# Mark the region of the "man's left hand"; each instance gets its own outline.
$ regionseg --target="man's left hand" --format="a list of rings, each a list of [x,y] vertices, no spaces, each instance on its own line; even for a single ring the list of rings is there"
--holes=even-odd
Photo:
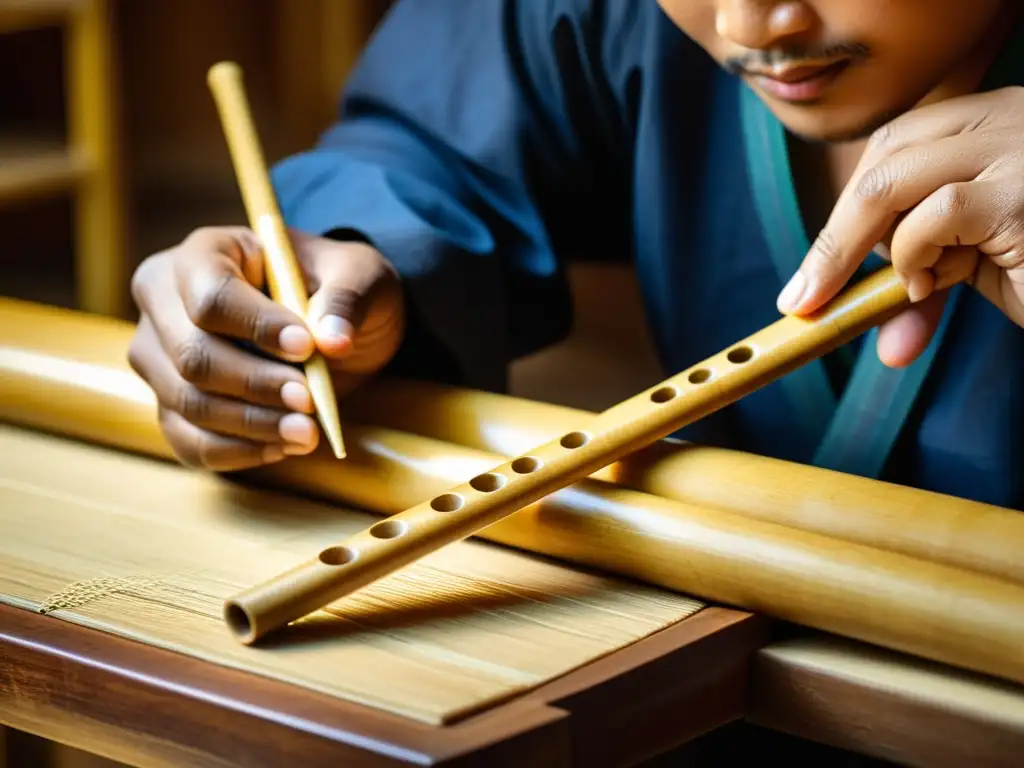
[[[872,136],[859,164],[794,279],[779,297],[780,312],[802,315],[814,311],[837,294],[876,245],[884,242],[892,229],[888,255],[913,304],[880,329],[878,353],[882,361],[895,367],[909,364],[923,352],[939,323],[949,286],[965,280],[1017,324],[1024,327],[1024,87],[1010,87],[990,92],[955,98],[911,111],[886,125]]]

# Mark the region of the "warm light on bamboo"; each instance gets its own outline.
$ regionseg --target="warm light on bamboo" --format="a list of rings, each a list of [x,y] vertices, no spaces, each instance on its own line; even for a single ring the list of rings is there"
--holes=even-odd
[[[986,547],[1004,557],[1024,549],[1024,516],[1013,511],[906,487],[889,494],[884,483],[718,449],[661,445],[666,453],[626,457],[621,463],[632,484],[659,486],[727,502],[729,489],[703,489],[694,474],[710,468],[712,484],[731,475],[741,507],[733,512],[662,498],[586,478],[478,532],[481,539],[636,579],[643,582],[1003,678],[1024,682],[1024,586],[999,573],[1000,560],[985,561]],[[172,458],[158,423],[155,396],[126,362],[133,329],[130,323],[37,304],[0,298],[0,419],[149,455]],[[251,481],[385,514],[401,511],[500,465],[503,456],[378,426],[349,424],[349,459],[336,463],[326,449],[243,474]],[[352,402],[353,409],[382,408],[409,428],[420,424],[446,436],[529,446],[537,436],[572,422],[557,406],[415,383],[380,383],[365,400]],[[792,521],[854,533],[872,546],[772,523],[767,517],[781,507],[806,509]],[[922,551],[917,558],[885,550],[899,535]],[[754,510],[752,500],[762,486],[781,501]],[[666,476],[689,476],[683,485],[671,486]],[[504,423],[520,432],[496,437]],[[578,412],[585,427],[598,416]],[[861,532],[855,526],[860,518],[874,521]],[[231,618],[243,623],[251,619],[239,610]],[[754,461],[760,475],[743,471]]]
[[[844,292],[814,316],[807,318],[785,317],[718,354],[605,411],[580,430],[571,431],[390,518],[385,529],[382,523],[321,551],[317,557],[279,577],[253,587],[227,602],[228,617],[247,616],[247,621],[229,621],[239,639],[250,644],[263,635],[344,596],[447,545],[474,534],[510,514],[719,409],[855,337],[907,303],[907,294],[889,266]]]
[[[251,227],[260,239],[264,252],[268,285],[274,299],[305,320],[309,299],[304,279],[273,190],[245,91],[242,72],[239,66],[232,62],[220,62],[209,69],[208,84],[216,104]],[[315,352],[305,365],[305,372],[316,411],[335,456],[340,459],[346,454],[342,435],[336,395],[327,362],[321,353]]]

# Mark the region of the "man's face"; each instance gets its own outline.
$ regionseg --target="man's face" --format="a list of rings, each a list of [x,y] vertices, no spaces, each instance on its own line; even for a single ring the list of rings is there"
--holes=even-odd
[[[999,0],[657,0],[668,16],[725,68],[743,78],[790,130],[811,140],[836,141],[862,137],[918,103],[939,86],[958,76],[958,71],[993,49],[993,33],[1005,32],[1006,21],[1001,14],[1010,3]]]

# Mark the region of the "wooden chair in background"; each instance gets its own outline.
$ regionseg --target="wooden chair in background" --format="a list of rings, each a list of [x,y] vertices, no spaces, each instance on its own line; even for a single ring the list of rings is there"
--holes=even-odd
[[[60,26],[64,33],[65,130],[54,140],[35,132],[0,137],[0,203],[18,203],[34,198],[69,194],[73,198],[75,263],[75,304],[81,310],[124,317],[127,305],[126,221],[116,128],[117,107],[111,8],[107,0],[0,0],[0,34],[15,34],[45,27]],[[17,71],[3,77],[19,77]]]

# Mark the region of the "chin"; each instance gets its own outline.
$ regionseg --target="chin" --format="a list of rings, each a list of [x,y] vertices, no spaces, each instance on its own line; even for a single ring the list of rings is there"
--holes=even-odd
[[[830,104],[826,101],[794,104],[768,100],[768,106],[789,132],[806,141],[814,143],[840,143],[864,140],[903,112],[902,108],[877,109],[871,112],[860,109],[844,109]]]

